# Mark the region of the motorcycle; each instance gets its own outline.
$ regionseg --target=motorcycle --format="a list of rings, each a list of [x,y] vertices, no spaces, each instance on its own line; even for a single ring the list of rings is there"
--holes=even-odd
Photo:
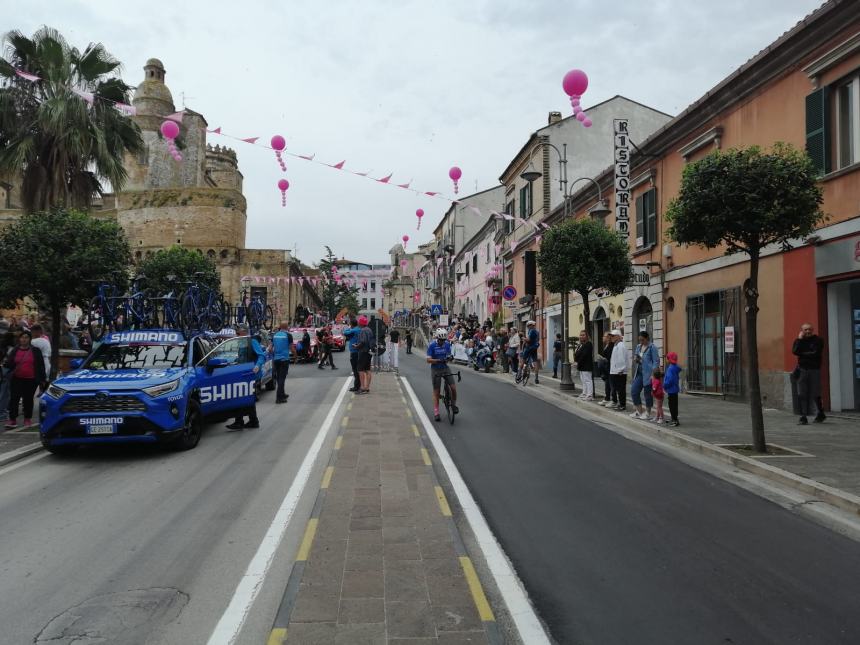
[[[482,369],[488,374],[494,366],[496,361],[494,351],[487,343],[481,342],[473,356],[473,367],[476,371]]]

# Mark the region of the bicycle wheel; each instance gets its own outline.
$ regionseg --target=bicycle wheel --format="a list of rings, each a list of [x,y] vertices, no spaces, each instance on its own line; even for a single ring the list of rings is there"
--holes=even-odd
[[[224,326],[224,305],[222,296],[218,296],[214,301],[210,303],[205,312],[205,319],[204,323],[205,327],[214,332],[219,332]]]
[[[450,424],[453,425],[454,423],[455,415],[452,397],[450,387],[450,386],[446,381],[445,386],[445,404],[447,416]]]
[[[222,299],[222,311],[223,323],[225,327],[230,325],[232,321],[231,319],[232,317],[231,315],[233,310],[231,304],[227,301]]]
[[[521,381],[524,387],[528,384],[529,379],[530,375],[530,366],[527,362],[523,369]]]
[[[91,299],[88,311],[88,328],[90,336],[93,342],[101,340],[106,331],[105,310],[104,303],[100,297],[95,297]]]
[[[180,309],[180,326],[183,332],[186,336],[199,328],[200,324],[197,302],[191,294],[187,294],[183,299]]]
[[[247,309],[247,323],[251,334],[260,329],[262,323],[264,314],[264,310],[261,302],[257,301],[252,301],[250,305]]]
[[[262,324],[263,328],[267,331],[271,331],[273,326],[274,318],[274,313],[272,307],[268,304],[265,309],[265,315],[263,319]]]

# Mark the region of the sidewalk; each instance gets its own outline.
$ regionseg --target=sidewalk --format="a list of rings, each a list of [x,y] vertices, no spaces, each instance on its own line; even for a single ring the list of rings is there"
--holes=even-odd
[[[799,477],[837,489],[852,496],[860,496],[860,417],[829,415],[824,423],[813,423],[803,426],[797,424],[798,417],[784,411],[766,408],[764,412],[765,433],[768,446],[776,446],[801,454],[782,456],[756,456],[746,452],[732,454],[742,461],[745,457]],[[576,392],[559,390],[559,380],[542,376],[540,385],[529,384],[525,389],[560,398],[592,414],[629,428],[670,438],[674,435],[693,440],[685,447],[700,448],[692,442],[713,446],[716,451],[726,444],[747,445],[752,443],[749,407],[747,403],[726,401],[720,396],[682,394],[679,398],[679,417],[681,425],[677,427],[659,426],[653,423],[634,419],[629,416],[634,410],[628,396],[627,413],[616,412],[577,398],[580,393],[578,378]],[[496,373],[491,377],[509,382],[514,386],[512,376]],[[856,504],[855,512],[860,513],[860,504]],[[602,394],[602,381],[597,384]],[[668,419],[668,405],[664,411]]]
[[[371,394],[350,399],[321,488],[269,640],[270,645],[284,643],[361,645],[366,643],[424,645],[434,643],[457,645],[500,642],[494,616],[451,516],[450,506],[435,475],[431,460],[396,375],[388,373],[374,374]]]
[[[19,428],[13,431],[3,429],[0,425],[0,466],[25,457],[36,452],[39,452],[42,448],[39,437],[38,426],[34,425],[24,431]]]

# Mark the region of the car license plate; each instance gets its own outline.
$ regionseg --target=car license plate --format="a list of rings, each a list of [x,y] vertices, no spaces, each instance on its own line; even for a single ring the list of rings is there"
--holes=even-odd
[[[100,435],[115,434],[115,424],[93,424],[87,426],[87,433],[90,435]]]

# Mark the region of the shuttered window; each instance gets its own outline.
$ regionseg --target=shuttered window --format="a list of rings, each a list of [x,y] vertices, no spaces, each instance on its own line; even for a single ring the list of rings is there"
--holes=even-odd
[[[526,219],[530,217],[532,210],[532,184],[528,183],[527,185],[521,188],[519,197],[520,199],[520,218]]]
[[[657,241],[657,189],[653,188],[637,197],[635,201],[636,213],[636,248],[642,248],[654,245]]]
[[[831,170],[830,136],[829,127],[829,87],[824,87],[806,96],[806,152],[812,160],[820,175],[828,174]]]

